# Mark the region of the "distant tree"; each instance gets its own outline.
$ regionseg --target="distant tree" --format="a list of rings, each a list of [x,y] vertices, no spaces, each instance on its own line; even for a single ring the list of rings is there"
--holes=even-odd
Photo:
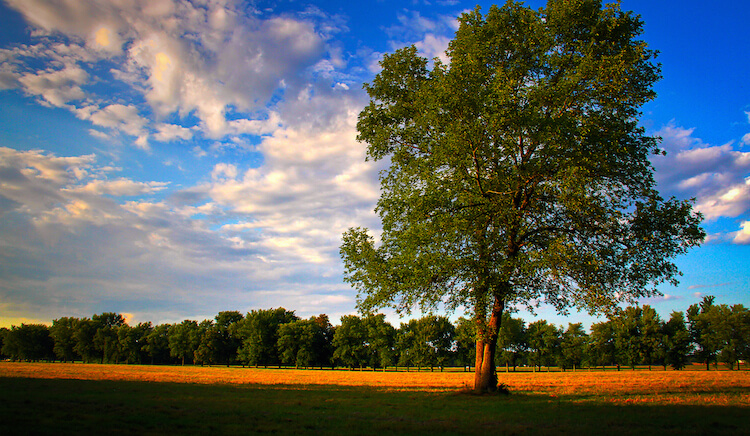
[[[220,353],[223,345],[222,340],[223,339],[219,330],[212,320],[203,320],[198,326],[198,330],[197,334],[198,340],[198,345],[194,352],[194,361],[196,364],[209,365],[209,366],[218,362]]]
[[[240,331],[239,331],[244,320],[244,316],[238,311],[223,311],[216,315],[215,320],[215,325],[220,338],[217,353],[217,358],[219,362],[224,363],[228,366],[237,361],[237,353],[242,344]]]
[[[437,366],[442,368],[451,357],[454,344],[453,340],[455,328],[445,316],[427,315],[418,319],[413,319],[406,323],[402,323],[398,333],[397,346],[400,353],[399,365],[409,366],[426,367],[433,369]]]
[[[610,319],[614,328],[615,342],[619,362],[627,364],[633,368],[639,364],[647,364],[650,370],[653,364],[663,360],[665,356],[664,348],[663,323],[655,310],[647,304],[641,307],[631,305],[623,310],[617,310]]]
[[[407,322],[402,322],[396,334],[396,348],[398,352],[398,361],[397,365],[407,367],[407,372],[411,366],[418,366],[419,362],[417,347],[418,345],[418,335],[416,319],[412,319]]]
[[[194,358],[194,354],[200,344],[199,327],[197,322],[193,320],[185,320],[180,323],[172,325],[169,331],[169,343],[170,355],[179,360],[183,367],[187,358],[190,362]]]
[[[689,333],[685,324],[683,312],[672,312],[669,320],[664,324],[663,328],[665,351],[664,367],[668,365],[677,370],[683,369],[688,364],[688,358],[692,350],[692,344]]]
[[[341,323],[336,329],[333,339],[334,359],[342,365],[350,368],[363,367],[369,362],[369,351],[367,345],[367,328],[360,317],[355,315],[345,315],[340,318]]]
[[[688,330],[691,336],[692,341],[697,347],[695,354],[697,360],[705,363],[706,370],[710,370],[710,362],[716,362],[718,353],[721,347],[720,339],[716,332],[719,330],[715,324],[717,320],[713,318],[711,313],[714,305],[715,296],[704,296],[700,304],[694,304],[689,307],[687,311],[687,318]]]
[[[279,356],[283,364],[298,367],[307,367],[327,364],[330,360],[327,351],[325,326],[318,322],[320,320],[315,317],[305,320],[295,320],[285,324],[280,325],[278,331],[278,340],[277,344]]]
[[[0,328],[0,358],[5,358],[10,357],[7,355],[2,351],[4,346],[5,340],[10,331],[8,328],[4,327]]]
[[[611,318],[612,325],[614,329],[614,333],[617,359],[620,364],[624,363],[634,369],[636,365],[642,363],[645,350],[645,345],[643,341],[642,324],[642,308],[635,306],[629,306],[623,310],[619,308]]]
[[[455,332],[455,342],[456,346],[455,355],[456,363],[462,366],[466,369],[475,363],[476,356],[475,355],[476,351],[475,347],[476,341],[476,330],[475,323],[471,320],[463,317],[459,317],[456,323]]]
[[[147,341],[147,337],[153,329],[151,322],[144,322],[132,327],[126,324],[119,327],[117,332],[121,353],[121,358],[125,363],[134,364],[142,364],[147,361],[148,353],[146,349]]]
[[[25,354],[23,351],[24,346],[23,342],[23,332],[19,332],[19,327],[15,326],[11,326],[11,328],[4,333],[2,350],[0,352],[5,356],[13,360],[20,360],[25,358],[20,356]]]
[[[616,363],[617,350],[615,342],[615,335],[613,321],[608,320],[603,322],[592,324],[588,348],[586,353],[588,362],[593,366],[604,366]]]
[[[750,312],[741,304],[734,305],[730,307],[724,304],[713,306],[709,312],[711,323],[717,331],[716,332],[720,344],[720,348],[718,352],[718,360],[726,364],[732,371],[736,362],[738,370],[740,360],[750,357],[748,353],[750,350]]]
[[[546,320],[540,320],[528,325],[527,332],[528,354],[530,363],[541,370],[541,366],[552,366],[555,362],[555,357],[559,347],[559,330],[552,324],[548,324]]]
[[[569,323],[568,329],[561,333],[558,365],[562,368],[571,368],[575,369],[581,367],[584,360],[588,341],[588,336],[583,328],[581,323]]]
[[[278,330],[278,339],[277,343],[278,353],[281,363],[285,365],[293,365],[296,367],[303,366],[307,366],[307,361],[311,358],[307,345],[310,343],[305,343],[308,338],[308,320],[297,320],[281,325]],[[305,347],[304,351],[300,350]]]
[[[316,344],[316,355],[319,356],[319,360],[315,365],[326,366],[333,363],[333,345],[332,345],[335,329],[331,324],[328,315],[324,314],[317,315],[318,316],[311,318],[320,328],[323,335],[323,342]]]
[[[650,370],[652,365],[664,361],[665,355],[664,335],[663,334],[664,324],[657,312],[650,305],[644,305],[641,312],[640,327],[642,345],[643,359],[643,363],[647,364]]]
[[[152,329],[145,337],[146,344],[144,345],[144,349],[150,359],[151,364],[157,364],[168,363],[170,359],[169,334],[170,328],[173,327],[169,324],[159,324]]]
[[[64,362],[72,361],[80,357],[75,350],[76,340],[76,330],[79,319],[71,317],[63,317],[53,321],[53,325],[49,328],[50,334],[54,342],[54,351],[57,357]]]
[[[254,310],[247,314],[238,330],[242,341],[242,345],[238,352],[240,360],[249,365],[260,366],[276,365],[280,363],[277,346],[278,340],[278,330],[281,325],[300,319],[293,312],[282,308],[263,310]]]
[[[415,366],[419,369],[427,366],[434,365],[431,354],[431,347],[426,341],[426,336],[422,330],[423,326],[418,319],[412,319],[405,323],[402,323],[398,332],[398,346],[400,354],[399,365],[408,366]]]
[[[98,323],[88,318],[81,318],[75,325],[75,340],[74,351],[82,358],[84,363],[90,363],[98,360],[101,361],[103,355],[98,351],[94,341],[97,331]]]
[[[429,347],[429,367],[438,366],[442,369],[450,359],[454,343],[455,328],[446,316],[428,315],[419,319],[420,333],[420,340],[423,340]]]
[[[93,339],[93,342],[98,352],[101,353],[101,363],[108,362],[116,363],[121,353],[121,349],[117,329],[126,323],[124,318],[121,314],[109,312],[91,316],[96,328],[96,332]]]
[[[377,314],[375,315],[368,315],[363,318],[363,322],[367,332],[368,365],[373,368],[385,368],[396,363],[397,355],[398,354],[395,348],[396,335],[397,333],[395,328],[385,320],[385,314]]]
[[[14,326],[6,333],[3,344],[2,353],[9,356],[14,360],[26,360],[30,361],[49,360],[54,360],[54,342],[50,336],[48,327],[41,324],[22,324],[20,327]]]
[[[497,351],[500,357],[495,360],[506,365],[506,369],[512,366],[514,371],[527,349],[527,332],[525,326],[525,322],[519,318],[513,318],[507,313],[503,315],[500,331],[499,329]]]

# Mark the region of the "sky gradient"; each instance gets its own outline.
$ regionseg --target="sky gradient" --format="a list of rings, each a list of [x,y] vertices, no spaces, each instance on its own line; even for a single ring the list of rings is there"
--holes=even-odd
[[[338,249],[343,231],[352,226],[380,228],[373,208],[378,198],[378,165],[365,161],[365,145],[355,141],[357,116],[368,100],[361,86],[375,76],[381,55],[413,43],[426,58],[442,57],[462,11],[475,8],[475,1],[321,1],[237,2],[229,0],[139,0],[125,1],[43,0],[0,0],[0,327],[29,322],[48,322],[63,316],[83,317],[107,311],[123,313],[130,321],[159,323],[211,318],[220,311],[286,307],[304,318],[326,312],[336,324],[341,315],[355,313],[356,291],[343,282]],[[660,136],[668,156],[652,158],[662,195],[695,199],[709,237],[703,246],[676,260],[684,274],[678,287],[663,286],[664,297],[646,300],[665,318],[711,294],[721,303],[750,305],[750,17],[750,7],[745,0],[715,2],[622,0],[622,8],[640,14],[645,22],[643,38],[659,55],[664,78],[655,86],[659,97],[644,107],[640,121],[649,134]],[[581,313],[562,318],[543,305],[536,315],[557,324],[595,320]],[[478,2],[485,13],[492,2]],[[386,311],[395,325],[399,318]],[[539,8],[543,1],[526,2]]]

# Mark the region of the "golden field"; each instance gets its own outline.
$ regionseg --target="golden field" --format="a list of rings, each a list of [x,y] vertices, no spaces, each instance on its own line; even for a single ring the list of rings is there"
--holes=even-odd
[[[175,366],[159,366],[0,362],[0,377],[56,379],[129,381],[203,384],[264,385],[302,389],[326,385],[375,388],[387,391],[462,391],[472,384],[474,373],[458,371],[434,372],[384,372],[376,371],[269,369],[262,368]],[[715,371],[693,370],[673,371],[624,369],[620,371],[607,370],[554,372],[536,372],[498,373],[500,380],[514,393],[541,395],[553,401],[589,402],[636,405],[725,405],[750,407],[750,371]]]

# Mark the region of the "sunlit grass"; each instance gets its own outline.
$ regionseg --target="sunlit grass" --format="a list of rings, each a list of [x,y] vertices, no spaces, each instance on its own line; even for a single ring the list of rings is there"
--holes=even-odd
[[[333,370],[327,369],[308,370],[234,367],[102,365],[95,364],[26,363],[4,362],[0,364],[0,377],[59,378],[68,379],[213,384],[292,386],[299,389],[316,385],[378,388],[387,391],[426,391],[449,392],[467,391],[473,382],[473,373],[460,371],[431,372],[401,371],[397,372]],[[675,371],[653,370],[591,371],[561,372],[500,372],[498,376],[511,392],[545,396],[549,398],[580,402],[603,402],[616,404],[727,405],[750,406],[750,371],[701,371],[697,370]]]

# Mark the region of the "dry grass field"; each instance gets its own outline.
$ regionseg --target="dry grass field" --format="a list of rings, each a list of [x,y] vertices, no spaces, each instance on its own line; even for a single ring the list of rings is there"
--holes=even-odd
[[[0,434],[15,434],[33,424],[39,434],[85,433],[105,425],[143,434],[163,434],[175,431],[186,434],[300,433],[305,434],[477,434],[492,429],[491,434],[587,434],[600,430],[605,434],[750,434],[750,371],[650,370],[539,372],[499,373],[500,380],[510,388],[511,396],[478,397],[466,392],[474,373],[458,371],[434,372],[393,372],[275,369],[228,367],[93,365],[0,362],[0,392],[4,393],[5,407],[0,409]]]
[[[156,382],[214,384],[290,386],[300,389],[317,385],[379,388],[388,391],[466,391],[473,381],[473,373],[460,371],[432,372],[390,372],[334,370],[308,370],[230,367],[106,365],[93,364],[29,363],[3,362],[0,366],[0,377]],[[733,405],[750,407],[750,371],[714,371],[694,370],[674,371],[624,369],[620,371],[585,370],[561,372],[499,372],[499,379],[514,393],[542,395],[551,398],[563,397],[573,401],[603,401],[619,404],[648,403],[664,405]]]

